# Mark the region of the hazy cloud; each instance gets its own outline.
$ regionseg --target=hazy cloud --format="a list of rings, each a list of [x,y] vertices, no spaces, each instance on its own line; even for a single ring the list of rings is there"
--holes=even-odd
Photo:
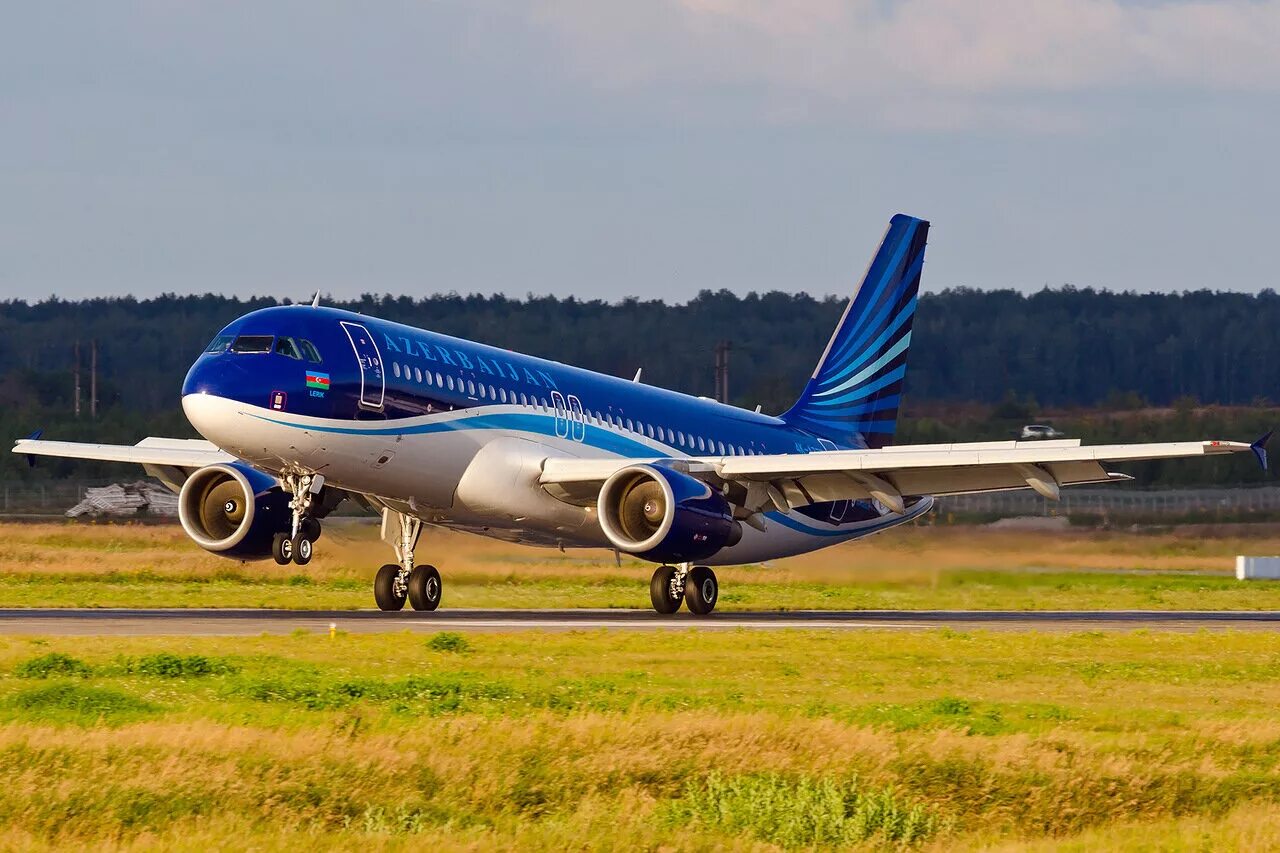
[[[1109,0],[907,0],[900,2],[817,0],[669,0],[636,4],[602,4],[588,0],[560,0],[543,9],[540,17],[560,39],[579,79],[595,87],[617,90],[679,86],[709,91],[738,88],[754,91],[775,117],[809,115],[837,107],[870,108],[873,116],[904,124],[903,99],[915,99],[942,124],[986,121],[999,116],[1008,124],[1052,125],[1045,110],[1029,111],[1017,104],[985,103],[981,101],[1023,95],[1189,87],[1204,90],[1274,91],[1280,84],[1280,2],[1120,3]]]
[[[374,4],[298,1],[201,3],[148,0],[76,4],[55,2],[10,4],[0,31],[0,296],[212,290],[307,297],[316,287],[343,293],[469,290],[687,297],[701,288],[847,291],[892,212],[906,211],[934,219],[926,288],[960,284],[1029,287],[1060,283],[1145,288],[1276,286],[1268,246],[1280,187],[1280,3],[1081,0],[740,0],[395,0]]]

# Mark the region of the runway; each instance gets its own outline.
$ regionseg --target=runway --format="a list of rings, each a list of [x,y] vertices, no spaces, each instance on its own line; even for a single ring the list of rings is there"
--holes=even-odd
[[[687,613],[664,617],[647,610],[585,609],[553,610],[453,609],[427,613],[412,612],[384,613],[372,610],[321,611],[246,609],[5,609],[0,610],[0,635],[180,635],[241,636],[337,630],[355,633],[400,632],[623,629],[628,630],[795,630],[924,630],[941,628],[1062,631],[1155,629],[1164,630],[1237,629],[1280,631],[1280,611],[823,611],[723,612],[700,618]]]

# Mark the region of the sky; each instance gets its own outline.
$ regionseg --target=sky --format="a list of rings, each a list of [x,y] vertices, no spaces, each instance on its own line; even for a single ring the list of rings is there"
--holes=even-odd
[[[847,294],[861,275],[892,214],[903,211],[932,221],[924,286],[1035,289],[1063,284],[1144,291],[1280,289],[1275,260],[1280,190],[1280,0],[1189,2],[1094,0],[545,0],[385,0],[381,2],[0,2],[0,299],[211,292],[299,299],[311,295],[495,293],[686,301],[703,288]]]

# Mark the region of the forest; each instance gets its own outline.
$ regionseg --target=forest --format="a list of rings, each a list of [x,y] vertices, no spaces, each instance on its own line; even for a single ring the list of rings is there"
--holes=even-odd
[[[1162,438],[1203,427],[1254,429],[1271,419],[1280,353],[1280,296],[1270,289],[1254,294],[1202,291],[1167,294],[1116,292],[1062,286],[1025,294],[1010,290],[951,289],[921,296],[912,337],[901,440],[1003,439],[1022,422],[1047,419],[1081,437],[1132,440]],[[742,296],[723,290],[701,292],[682,305],[632,298],[618,301],[446,294],[424,297],[377,295],[324,303],[628,377],[643,366],[644,381],[696,394],[713,395],[715,347],[729,341],[729,402],[781,412],[799,394],[848,298],[756,292]],[[190,362],[227,321],[278,301],[207,295],[0,302],[0,427],[12,439],[42,427],[50,438],[132,442],[147,434],[192,435],[178,407],[178,390]],[[107,468],[56,463],[30,473],[20,459],[0,457],[0,479],[71,475],[90,476]],[[89,356],[96,341],[98,417],[89,417]],[[73,365],[78,342],[81,362],[81,416],[75,418]]]

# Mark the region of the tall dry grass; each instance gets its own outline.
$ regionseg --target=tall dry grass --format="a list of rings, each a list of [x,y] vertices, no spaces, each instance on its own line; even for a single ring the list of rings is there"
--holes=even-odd
[[[1235,554],[1280,552],[1280,529],[1273,524],[1190,529],[1152,534],[1085,530],[1030,532],[972,528],[914,526],[759,567],[723,570],[738,583],[795,582],[922,582],[944,571],[963,569],[1002,571],[1046,567],[1065,570],[1118,569],[1229,572]],[[192,544],[177,526],[113,524],[0,524],[0,576],[144,574],[162,578],[203,579],[240,575],[282,580],[299,572],[296,567],[280,567],[269,561],[241,564],[210,555]],[[419,547],[425,559],[447,567],[450,577],[461,582],[494,582],[507,578],[599,581],[648,574],[648,563],[627,560],[617,569],[612,552],[588,549],[565,552],[510,544],[472,535],[430,528]],[[318,580],[367,578],[392,552],[378,541],[376,522],[342,518],[329,524],[305,573]]]

